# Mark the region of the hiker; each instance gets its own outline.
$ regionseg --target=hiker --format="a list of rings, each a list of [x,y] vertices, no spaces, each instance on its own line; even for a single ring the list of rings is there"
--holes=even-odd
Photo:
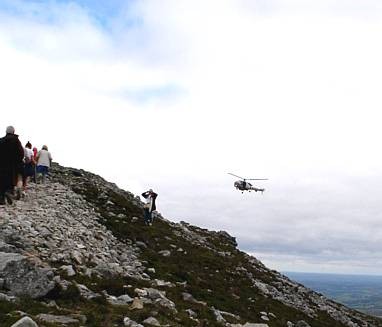
[[[38,151],[36,147],[33,147],[32,152],[33,150],[34,161],[37,162],[37,159]]]
[[[20,177],[23,173],[23,166],[24,150],[18,138],[18,135],[15,134],[15,130],[13,126],[8,126],[6,129],[6,136],[0,139],[0,205],[4,205],[6,199],[9,204],[12,204],[13,200],[13,195],[14,187],[17,183]]]
[[[52,157],[50,152],[48,150],[48,146],[44,145],[37,155],[37,173],[38,175],[42,174],[42,183],[45,183],[46,179],[47,174],[48,176],[50,166],[51,166],[52,161]]]
[[[37,167],[37,161],[38,149],[35,147],[33,147],[32,151],[33,151],[34,165],[34,169],[33,182],[36,183],[36,179],[37,173],[36,169]]]
[[[32,150],[32,146],[30,142],[28,141],[24,149],[24,167],[23,184],[23,188],[25,193],[26,187],[30,177],[32,177],[34,181],[35,173],[35,164],[34,153]]]
[[[158,195],[151,189],[150,190],[143,193],[142,192],[142,197],[144,197],[146,202],[145,201],[144,210],[144,221],[146,225],[150,225],[151,227],[153,219],[152,218],[152,213],[155,209],[156,211],[156,206],[155,201]]]

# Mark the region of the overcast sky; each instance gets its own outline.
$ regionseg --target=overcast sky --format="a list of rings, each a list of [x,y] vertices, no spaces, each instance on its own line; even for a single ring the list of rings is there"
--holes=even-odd
[[[270,267],[278,270],[382,274],[382,156],[381,152],[382,26],[382,3],[377,0],[187,0],[107,1],[84,0],[64,1],[0,0],[0,131],[13,124],[24,144],[28,140],[39,147],[47,143],[55,160],[64,165],[90,170],[137,194],[152,187],[159,193],[158,207],[164,216],[175,221],[183,220],[213,230],[226,230],[237,238],[240,248],[254,255]],[[234,179],[227,172],[250,178],[270,178],[258,185],[266,188],[265,194],[242,194],[233,188]]]

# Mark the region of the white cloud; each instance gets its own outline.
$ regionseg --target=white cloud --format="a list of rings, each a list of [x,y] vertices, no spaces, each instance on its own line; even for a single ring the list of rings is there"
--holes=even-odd
[[[310,1],[192,1],[141,1],[131,4],[103,25],[90,15],[91,11],[76,4],[34,3],[14,16],[3,10],[0,22],[0,104],[3,129],[8,124],[14,124],[24,140],[41,145],[47,142],[58,162],[91,170],[137,193],[149,185],[159,190],[159,206],[165,215],[176,220],[186,220],[215,229],[226,229],[236,236],[244,249],[258,253],[272,265],[286,271],[285,248],[295,257],[296,268],[313,269],[341,248],[330,270],[341,260],[349,266],[358,262],[359,271],[372,271],[369,265],[382,237],[376,230],[381,229],[379,194],[382,158],[378,151],[380,136],[381,45],[378,41],[382,26],[377,18],[381,11],[378,2]],[[269,177],[264,196],[235,193],[229,171],[249,177]]]

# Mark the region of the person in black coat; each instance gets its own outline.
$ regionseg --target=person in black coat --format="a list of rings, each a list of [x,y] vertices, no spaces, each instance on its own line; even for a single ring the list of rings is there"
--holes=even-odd
[[[144,212],[144,221],[146,225],[152,225],[152,213],[155,209],[156,211],[156,205],[155,201],[158,195],[151,189],[150,190],[143,193],[142,192],[142,197],[146,198],[145,199]]]
[[[6,136],[0,139],[0,205],[5,205],[5,197],[9,203],[12,203],[13,190],[19,175],[23,175],[24,165],[23,161],[24,157],[24,149],[18,137],[15,133],[14,127],[8,126],[6,130]]]

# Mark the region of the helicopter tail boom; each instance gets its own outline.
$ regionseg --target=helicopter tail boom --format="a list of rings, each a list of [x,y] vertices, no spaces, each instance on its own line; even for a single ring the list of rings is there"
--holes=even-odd
[[[266,190],[264,188],[260,188],[252,187],[249,189],[252,190],[256,192],[261,192],[262,193]]]

